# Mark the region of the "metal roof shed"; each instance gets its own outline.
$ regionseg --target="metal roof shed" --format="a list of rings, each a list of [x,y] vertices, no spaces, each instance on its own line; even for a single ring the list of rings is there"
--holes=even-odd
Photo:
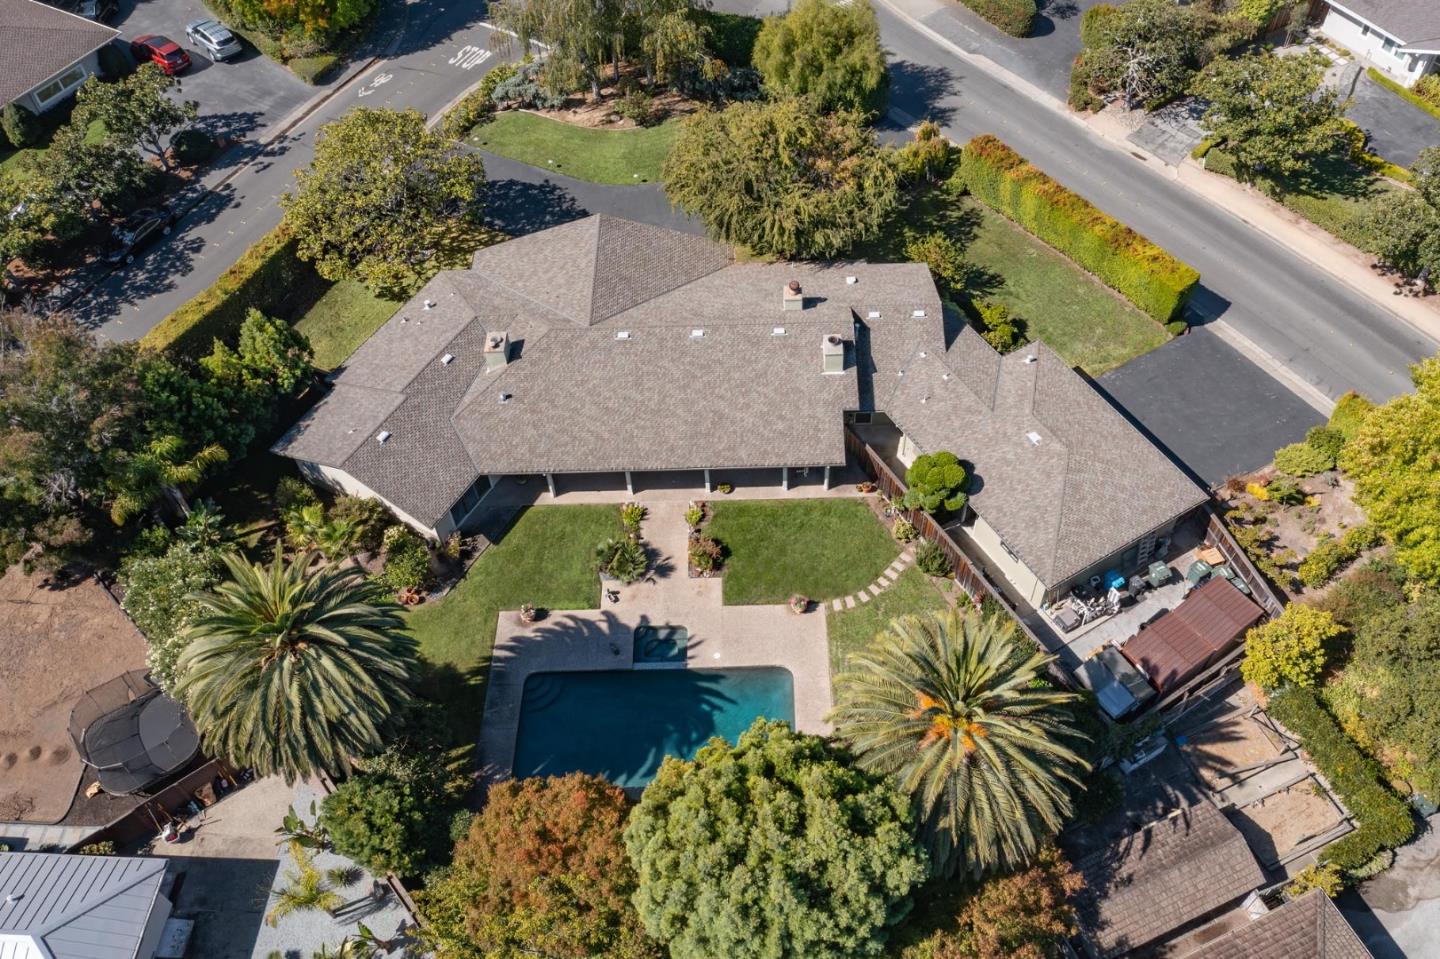
[[[1214,577],[1196,589],[1176,608],[1142,630],[1120,648],[1124,656],[1146,674],[1157,691],[1164,696],[1204,670],[1235,645],[1244,633],[1264,616],[1263,610],[1224,578]]]
[[[170,903],[160,891],[167,867],[165,859],[19,852],[0,852],[0,955],[10,959],[152,959],[170,913]]]

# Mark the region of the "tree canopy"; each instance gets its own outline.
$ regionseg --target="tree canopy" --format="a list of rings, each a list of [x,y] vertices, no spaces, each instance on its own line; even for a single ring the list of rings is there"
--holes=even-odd
[[[918,456],[906,471],[905,480],[907,487],[904,504],[907,508],[917,508],[929,513],[953,513],[963,508],[967,500],[966,490],[969,482],[967,471],[954,453],[946,450]]]
[[[908,804],[889,782],[858,770],[822,739],[794,732],[784,723],[759,720],[733,746],[717,738],[701,749],[692,762],[667,757],[631,815],[624,839],[640,880],[634,902],[648,932],[666,946],[672,959],[789,959],[834,959],[883,955],[890,930],[910,910],[910,892],[926,875],[925,858],[913,845]]]
[[[427,280],[426,266],[450,231],[478,226],[485,181],[482,160],[439,133],[427,132],[423,113],[357,107],[321,129],[311,166],[296,171],[296,189],[280,198],[302,259],[313,261],[319,274],[330,280],[355,278],[377,293],[404,296]]]
[[[872,115],[883,111],[890,81],[876,15],[868,0],[840,4],[825,0],[799,0],[786,15],[767,18],[758,36],[752,59],[771,92],[780,96],[811,96],[821,110],[856,110]]]
[[[1308,687],[1316,686],[1325,666],[1327,644],[1343,632],[1343,627],[1336,623],[1330,613],[1302,604],[1289,604],[1280,617],[1251,629],[1246,638],[1246,654],[1240,670],[1244,678],[1266,689],[1275,689],[1287,683]]]
[[[198,117],[198,101],[173,99],[168,93],[180,84],[175,77],[167,75],[155,63],[144,63],[130,76],[111,82],[102,81],[97,77],[89,77],[76,93],[76,104],[72,122],[83,128],[97,122],[102,125],[106,137],[125,145],[131,145],[156,158],[167,171],[172,167],[167,150],[175,136],[195,123]]]
[[[1084,84],[1094,93],[1120,92],[1131,106],[1161,103],[1183,94],[1200,65],[1208,23],[1193,6],[1176,4],[1171,0],[1131,0],[1116,7],[1105,6],[1105,14],[1088,17],[1085,26],[1085,47],[1075,66]]]
[[[1413,168],[1414,191],[1392,191],[1381,198],[1361,221],[1362,243],[1384,265],[1409,278],[1426,276],[1430,286],[1435,286],[1435,277],[1440,276],[1440,147],[1431,147],[1421,151]]]
[[[844,111],[822,114],[803,101],[790,99],[771,102],[735,103],[723,110],[704,110],[686,121],[663,167],[670,201],[704,221],[714,238],[748,247],[756,253],[793,257],[829,257],[876,235],[900,201],[896,168],[860,115]]]

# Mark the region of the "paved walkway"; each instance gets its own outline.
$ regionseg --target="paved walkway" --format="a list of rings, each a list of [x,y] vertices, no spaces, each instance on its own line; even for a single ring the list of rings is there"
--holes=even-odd
[[[832,600],[831,609],[835,611],[854,608],[859,604],[867,603],[892,585],[895,581],[914,560],[914,547],[908,547],[873,583],[853,594]]]

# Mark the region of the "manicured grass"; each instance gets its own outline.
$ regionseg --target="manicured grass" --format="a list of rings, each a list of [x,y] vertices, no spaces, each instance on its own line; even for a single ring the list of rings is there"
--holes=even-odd
[[[867,603],[839,611],[826,610],[832,682],[836,675],[844,671],[849,657],[869,645],[877,634],[886,629],[891,621],[901,616],[945,610],[950,602],[932,580],[912,566],[904,571],[889,588]]]
[[[527,601],[545,609],[585,609],[599,607],[600,587],[594,560],[594,548],[603,540],[620,532],[619,507],[611,505],[539,506],[526,509],[500,541],[479,557],[463,580],[443,598],[418,607],[405,616],[423,657],[433,668],[424,693],[449,707],[454,723],[468,726],[471,737],[480,725],[490,655],[495,638],[498,610],[515,609]]]
[[[320,369],[331,370],[338,366],[400,307],[401,303],[377,297],[359,282],[347,279],[334,283],[293,325],[308,338],[315,353],[315,363]]]
[[[854,499],[815,499],[712,502],[714,514],[705,531],[722,543],[727,552],[724,569],[723,595],[726,605],[781,604],[796,592],[821,602],[858,591],[875,580],[899,553],[899,547],[866,504]]]
[[[483,149],[533,166],[597,183],[632,185],[660,180],[662,164],[679,129],[679,120],[670,120],[653,127],[638,129],[607,130],[581,127],[520,111],[504,111],[471,131],[466,141]]]
[[[973,269],[964,293],[974,301],[1001,302],[1023,321],[1027,338],[1045,342],[1069,363],[1097,376],[1153,349],[1172,338],[1165,329],[1066,257],[969,196],[958,196],[942,186],[924,191],[903,211],[876,242],[856,251],[859,257],[882,262],[905,261],[906,235],[941,231],[961,245]]]

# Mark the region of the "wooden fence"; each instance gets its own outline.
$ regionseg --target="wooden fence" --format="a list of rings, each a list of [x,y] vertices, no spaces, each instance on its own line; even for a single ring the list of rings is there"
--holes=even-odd
[[[1250,588],[1252,596],[1270,616],[1278,616],[1283,612],[1284,603],[1260,573],[1217,514],[1207,505],[1208,524],[1205,535],[1206,542],[1220,550],[1226,562]]]

